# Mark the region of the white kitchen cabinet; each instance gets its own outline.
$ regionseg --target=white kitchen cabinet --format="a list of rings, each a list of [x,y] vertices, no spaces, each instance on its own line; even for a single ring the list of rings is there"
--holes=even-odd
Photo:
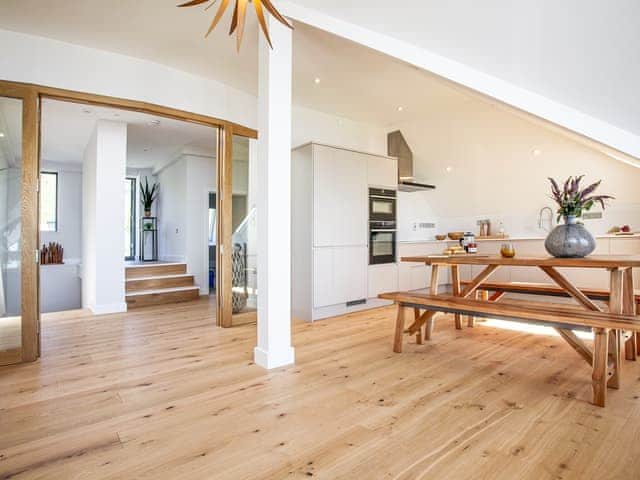
[[[366,155],[324,146],[315,146],[313,153],[313,205],[314,247],[364,245],[367,240],[368,196],[366,170]]]
[[[314,273],[313,290],[313,306],[316,308],[337,304],[339,301],[334,282],[335,273],[334,260],[334,252],[333,248],[315,248],[313,252],[313,269]]]
[[[324,247],[314,249],[313,255],[314,271],[313,288],[314,292],[313,308],[319,308],[367,299],[367,247]]]
[[[398,265],[394,263],[395,264],[375,265],[368,266],[368,298],[377,298],[378,295],[382,293],[393,292],[398,290]]]
[[[367,180],[369,186],[390,189],[397,189],[398,171],[397,160],[391,158],[385,157],[369,156],[367,160]]]
[[[367,276],[368,248],[364,246],[356,247],[340,247],[334,248],[334,268],[335,274],[334,281],[338,299],[338,303],[344,303],[363,300],[367,298]]]
[[[379,158],[375,155],[339,148],[311,143],[294,149],[292,153],[292,309],[294,318],[309,321],[343,314],[358,310],[380,306],[380,300],[368,297],[368,193],[370,162]],[[395,161],[383,156],[379,163],[380,168],[371,170],[377,177],[376,186],[395,188],[395,180],[391,181],[391,169],[395,167]]]

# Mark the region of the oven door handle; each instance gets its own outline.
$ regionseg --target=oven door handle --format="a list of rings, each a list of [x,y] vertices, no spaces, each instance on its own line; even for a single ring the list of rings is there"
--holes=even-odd
[[[392,229],[371,229],[370,232],[373,233],[394,233],[398,231],[396,229],[390,230]]]
[[[395,201],[397,197],[393,196],[384,196],[370,195],[369,198],[372,199],[379,199]]]

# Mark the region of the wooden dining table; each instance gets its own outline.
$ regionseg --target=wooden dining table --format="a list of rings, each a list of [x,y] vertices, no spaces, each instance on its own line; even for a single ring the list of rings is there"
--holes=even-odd
[[[506,258],[499,256],[471,254],[463,255],[434,255],[401,257],[403,262],[423,263],[431,267],[430,295],[437,295],[440,275],[443,269],[449,268],[451,273],[452,295],[466,299],[476,292],[498,269],[513,267],[527,267],[543,271],[567,296],[572,298],[583,308],[588,311],[603,312],[603,307],[595,302],[579,287],[575,285],[558,269],[603,269],[609,271],[609,292],[608,313],[616,315],[636,315],[636,304],[634,292],[634,268],[640,268],[640,255],[596,255],[583,258],[559,258],[539,256],[519,256],[512,258]],[[589,349],[571,330],[564,328],[555,328],[565,341],[586,359],[592,358]],[[617,330],[611,332],[610,340],[616,347],[618,357],[626,340],[628,348],[635,348],[637,334]],[[460,266],[484,266],[481,272],[476,275],[461,288]],[[455,328],[462,329],[460,314],[455,313]],[[427,323],[425,338],[430,338],[429,328],[434,328]],[[615,378],[611,384],[616,385],[619,379]]]

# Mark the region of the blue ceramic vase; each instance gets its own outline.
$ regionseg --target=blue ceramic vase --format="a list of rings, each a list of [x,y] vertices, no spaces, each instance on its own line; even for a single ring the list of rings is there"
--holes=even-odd
[[[548,253],[557,258],[582,258],[587,256],[595,250],[596,244],[594,237],[589,232],[582,224],[577,222],[577,217],[569,216],[565,218],[565,223],[555,227],[548,236],[545,241],[545,247]]]

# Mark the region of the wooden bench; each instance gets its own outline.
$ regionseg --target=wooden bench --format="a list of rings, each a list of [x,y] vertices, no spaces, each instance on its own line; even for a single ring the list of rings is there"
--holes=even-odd
[[[489,282],[481,284],[477,289],[477,295],[484,300],[496,302],[500,300],[508,293],[570,298],[571,296],[563,289],[553,284],[520,282]],[[636,341],[625,343],[625,358],[628,360],[635,360],[640,353],[640,334],[636,334]],[[607,289],[581,289],[582,293],[592,300],[597,300],[607,302],[609,301],[610,293]],[[640,312],[640,293],[635,292],[634,296],[637,309]],[[468,326],[473,327],[475,323],[475,316],[468,316]],[[463,281],[461,285],[466,286],[472,283]],[[491,291],[492,295],[488,295]]]
[[[552,326],[565,334],[561,335],[592,367],[593,404],[600,406],[605,406],[607,387],[619,389],[622,342],[622,331],[640,332],[640,319],[632,315],[613,314],[605,311],[588,311],[569,305],[546,304],[537,302],[521,302],[505,301],[498,304],[450,295],[430,295],[411,292],[382,293],[379,298],[394,301],[398,306],[394,340],[394,352],[402,352],[403,333],[416,334],[424,323],[432,320],[437,312],[537,323]],[[594,347],[592,352],[572,331],[576,329],[591,329],[594,333]],[[405,318],[411,310],[414,315],[414,323],[405,331]]]

